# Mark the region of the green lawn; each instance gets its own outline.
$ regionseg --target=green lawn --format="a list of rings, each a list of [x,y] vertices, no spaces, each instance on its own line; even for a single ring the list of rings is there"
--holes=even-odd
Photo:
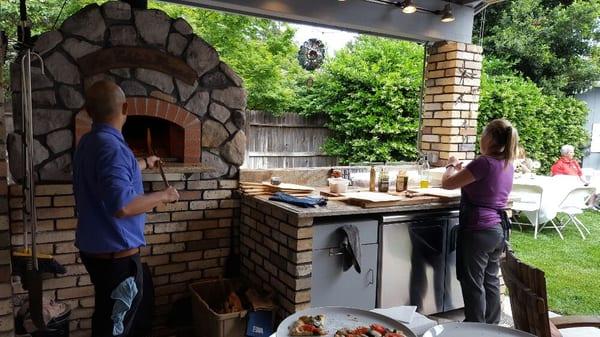
[[[554,229],[546,228],[539,234],[537,240],[533,240],[533,231],[531,227],[523,227],[523,232],[520,232],[518,226],[514,227],[511,241],[516,255],[523,261],[539,268],[545,272],[547,281],[549,305],[550,310],[563,314],[600,314],[600,212],[587,212],[578,218],[587,226],[591,234],[583,241],[576,228],[570,223],[563,231],[566,240],[562,241]]]

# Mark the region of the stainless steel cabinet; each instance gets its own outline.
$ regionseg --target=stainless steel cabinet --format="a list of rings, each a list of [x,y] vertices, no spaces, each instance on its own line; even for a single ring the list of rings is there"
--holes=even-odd
[[[311,301],[311,306],[344,306],[365,309],[371,309],[376,307],[378,264],[378,220],[336,220],[335,221],[315,224],[313,239],[313,259]],[[341,231],[341,227],[347,224],[354,225],[358,228],[361,241],[361,271],[360,275],[353,267],[343,272],[343,257],[340,253],[340,247],[344,237]]]
[[[402,305],[416,305],[420,313],[429,314],[452,310],[463,306],[462,297],[459,284],[456,279],[455,264],[456,259],[455,246],[455,235],[457,222],[457,212],[444,212],[442,213],[429,213],[407,214],[383,217],[381,229],[379,292],[378,305],[385,308]]]

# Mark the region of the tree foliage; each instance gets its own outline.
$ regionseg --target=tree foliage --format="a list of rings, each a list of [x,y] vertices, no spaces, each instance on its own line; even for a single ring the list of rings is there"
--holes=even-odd
[[[575,98],[545,94],[535,83],[515,74],[493,74],[495,69],[501,68],[502,63],[492,59],[485,62],[478,121],[478,135],[490,120],[503,117],[511,121],[518,129],[521,143],[525,148],[529,157],[540,161],[542,165],[541,172],[548,173],[550,167],[559,156],[560,147],[565,144],[571,144],[580,152],[588,143],[589,139],[584,126],[588,111],[586,104]]]
[[[90,3],[99,3],[105,1],[83,0],[37,0],[33,1],[27,1],[27,11],[28,17],[31,23],[32,36],[51,30],[55,27],[58,28],[65,19]],[[0,29],[6,32],[10,39],[17,40],[17,25],[20,21],[19,8],[19,0],[2,0],[0,3]]]
[[[513,69],[521,73],[543,88],[546,93],[570,95],[589,88],[594,82],[600,80],[600,61],[598,57],[600,38],[600,0],[512,0],[490,7],[485,14],[485,24],[483,44],[487,56],[492,56],[507,61]],[[480,35],[482,15],[478,15],[475,26],[475,36]]]
[[[275,113],[288,111],[296,100],[297,90],[297,78],[303,75],[303,71],[295,59],[297,48],[293,42],[294,31],[290,26],[276,21],[226,13],[186,6],[169,4],[151,0],[148,7],[161,9],[172,17],[182,17],[188,21],[196,34],[203,38],[217,49],[222,60],[230,65],[244,79],[244,86],[248,92],[248,108],[269,111]],[[60,26],[65,19],[86,5],[94,2],[101,3],[106,1],[92,0],[37,0],[28,2],[28,14],[32,24],[32,36]],[[0,0],[0,24],[12,40],[16,40],[16,25],[19,20],[19,0]],[[64,2],[65,6],[58,20],[57,19]]]
[[[416,155],[416,139],[418,124],[418,99],[421,82],[423,47],[414,43],[374,37],[361,36],[357,40],[338,52],[333,59],[328,59],[321,72],[316,74],[313,85],[307,88],[300,106],[305,113],[324,112],[329,116],[328,128],[333,131],[333,137],[328,140],[324,147],[327,153],[339,157],[342,162],[383,161],[414,159]]]
[[[244,80],[244,86],[248,93],[248,108],[268,111],[274,113],[289,111],[296,101],[297,97],[297,78],[301,77],[304,72],[296,60],[296,55],[298,48],[293,42],[294,31],[289,25],[272,20],[226,13],[203,9],[152,1],[149,6],[161,9],[172,17],[182,17],[188,21],[193,28],[195,33],[202,37],[218,51],[222,60],[231,66]]]

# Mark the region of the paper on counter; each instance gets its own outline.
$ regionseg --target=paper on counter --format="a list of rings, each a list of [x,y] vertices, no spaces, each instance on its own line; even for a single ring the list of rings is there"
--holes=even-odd
[[[417,306],[397,306],[399,307],[386,308],[382,308],[372,309],[371,311],[388,317],[401,322],[409,324],[412,322]]]

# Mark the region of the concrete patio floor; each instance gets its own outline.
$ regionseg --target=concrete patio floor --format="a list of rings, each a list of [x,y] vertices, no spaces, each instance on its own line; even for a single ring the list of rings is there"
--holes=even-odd
[[[464,311],[461,309],[429,316],[427,317],[438,322],[438,324],[442,324],[452,322],[459,322],[464,320]],[[592,328],[569,328],[569,329],[560,329],[563,337],[600,337],[600,329]],[[514,328],[514,325],[509,297],[507,296],[502,296],[502,312],[499,325],[505,327]],[[549,311],[549,317],[561,316]]]

